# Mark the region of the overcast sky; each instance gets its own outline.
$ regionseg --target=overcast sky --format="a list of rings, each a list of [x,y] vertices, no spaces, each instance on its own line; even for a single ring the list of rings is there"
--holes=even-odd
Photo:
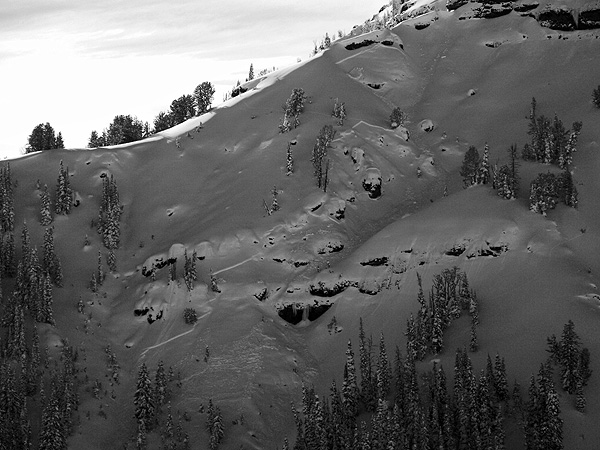
[[[252,1],[230,0],[110,0],[93,2],[85,0],[0,0],[0,158],[17,154],[23,149],[32,130],[37,124],[49,122],[57,132],[61,130],[66,147],[85,147],[91,131],[106,128],[116,114],[131,114],[151,124],[158,111],[167,110],[172,100],[189,93],[202,81],[211,81],[216,87],[215,103],[220,102],[224,93],[239,79],[244,82],[251,62],[257,74],[263,68],[283,67],[307,58],[315,40],[320,40],[325,32],[348,31],[377,12],[387,0],[305,0],[301,1],[263,0]]]

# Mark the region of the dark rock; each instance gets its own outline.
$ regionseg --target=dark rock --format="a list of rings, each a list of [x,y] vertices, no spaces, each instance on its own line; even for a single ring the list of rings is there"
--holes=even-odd
[[[578,24],[580,29],[593,29],[600,28],[600,8],[596,8],[594,9],[589,9],[582,11],[580,11],[579,16],[579,22]]]
[[[387,265],[388,263],[388,257],[386,256],[382,256],[384,257],[379,257],[371,259],[367,261],[360,262],[360,265],[365,266],[380,266]]]
[[[446,8],[450,11],[451,11],[455,10],[468,3],[468,0],[447,0],[446,3]]]
[[[356,49],[372,45],[376,43],[376,41],[370,40],[369,39],[359,42],[354,42],[347,45],[344,47],[348,50],[356,50]]]
[[[537,18],[540,25],[554,30],[567,31],[572,31],[576,29],[576,23],[571,9],[564,7],[553,7],[549,6],[540,12]]]
[[[370,178],[362,181],[363,188],[367,191],[370,198],[373,199],[377,198],[381,196],[381,178],[379,178],[374,180]]]
[[[539,7],[539,3],[535,2],[531,3],[525,3],[513,6],[513,9],[518,12],[526,12],[530,11]]]
[[[425,22],[427,23],[421,22],[414,24],[415,29],[420,30],[427,28],[430,24],[430,22]]]
[[[313,295],[321,297],[332,297],[342,292],[351,284],[346,280],[342,280],[337,282],[332,286],[328,286],[322,281],[318,281],[317,285],[309,284],[309,292]]]
[[[489,5],[483,5],[482,7],[474,9],[474,17],[478,18],[482,18],[489,19],[500,17],[509,14],[513,9],[511,4],[504,4],[491,6]]]
[[[381,89],[384,85],[386,83],[367,83],[368,86],[374,89]]]

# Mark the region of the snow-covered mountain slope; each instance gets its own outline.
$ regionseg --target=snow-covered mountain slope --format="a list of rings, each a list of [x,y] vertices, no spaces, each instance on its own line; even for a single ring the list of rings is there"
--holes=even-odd
[[[224,448],[273,448],[295,432],[289,401],[298,400],[303,382],[325,394],[331,379],[341,377],[348,339],[357,340],[359,317],[376,337],[382,331],[389,342],[404,346],[404,323],[417,309],[417,271],[428,287],[434,274],[456,265],[464,270],[481,300],[480,351],[472,357],[481,367],[488,353],[505,355],[509,373],[524,386],[545,358],[546,336],[561,333],[563,324],[572,318],[584,343],[591,350],[594,374],[587,388],[588,412],[579,415],[566,396],[562,399],[565,448],[593,449],[598,442],[600,350],[598,297],[600,233],[598,110],[589,101],[600,75],[598,31],[554,32],[515,12],[499,18],[460,20],[461,9],[450,12],[434,1],[435,10],[394,27],[337,41],[329,50],[291,70],[275,72],[248,84],[249,91],[207,114],[144,141],[108,149],[47,151],[10,162],[15,181],[16,228],[26,220],[34,243],[41,247],[43,228],[38,225],[39,201],[36,180],[54,187],[60,160],[67,166],[80,203],[69,216],[54,218],[56,246],[64,270],[65,287],[54,290],[56,327],[42,326],[42,339],[52,347],[63,336],[80,349],[80,365],[88,376],[81,386],[80,421],[69,448],[116,448],[135,435],[133,396],[139,364],[145,362],[153,371],[160,359],[181,373],[181,386],[173,392],[172,408],[190,417],[183,425],[195,448],[206,448],[205,414],[199,412],[209,398],[221,407],[226,420]],[[467,147],[490,145],[491,161],[507,162],[506,148],[525,144],[530,98],[536,97],[540,114],[558,114],[565,123],[584,121],[573,173],[580,195],[579,210],[559,206],[546,217],[529,212],[527,194],[530,180],[550,167],[521,162],[521,199],[502,201],[487,185],[463,190],[458,170]],[[103,174],[115,176],[123,209],[117,267],[95,295],[87,289],[99,255],[107,252],[91,223],[97,221]],[[315,186],[311,156],[318,132],[326,124],[337,131],[329,151],[331,166],[327,193]],[[281,135],[278,129],[283,105],[294,88],[302,88],[308,97],[299,127]],[[451,369],[455,348],[469,342],[469,325],[452,327],[441,361]],[[197,251],[198,280],[190,293],[182,280],[183,253]],[[109,385],[104,350],[109,343],[121,367],[120,384]],[[157,271],[155,280],[145,275],[153,266],[176,257],[179,283],[168,283],[169,265]],[[391,129],[388,118],[394,106],[400,106],[409,116],[403,128]],[[346,104],[347,117],[342,126],[330,115],[336,99]],[[92,332],[83,332],[84,319],[75,306],[81,296],[91,317]],[[92,380],[101,379],[109,394],[99,401],[91,395]],[[190,307],[197,310],[199,321],[193,326],[183,322],[183,309]],[[508,448],[518,448],[522,440],[519,429],[509,429]],[[275,186],[280,209],[269,216],[262,204],[269,204]],[[286,176],[286,150],[290,142],[295,172]],[[381,195],[375,198],[363,186],[381,183]],[[327,326],[334,315],[340,328],[331,335]],[[319,285],[340,291],[327,297]],[[2,281],[5,294],[12,288],[12,279]],[[212,273],[220,292],[210,290]]]

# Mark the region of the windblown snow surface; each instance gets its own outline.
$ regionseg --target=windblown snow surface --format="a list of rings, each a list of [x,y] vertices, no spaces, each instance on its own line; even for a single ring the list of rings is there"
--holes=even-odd
[[[475,367],[483,369],[487,353],[504,355],[509,375],[524,387],[546,357],[546,337],[559,333],[570,318],[591,354],[594,374],[586,388],[587,413],[577,413],[570,397],[560,390],[565,449],[592,449],[600,446],[600,291],[600,182],[600,113],[589,100],[600,80],[599,31],[558,32],[540,27],[534,19],[514,13],[491,20],[459,20],[461,10],[447,13],[443,2],[434,2],[436,10],[393,28],[338,41],[325,53],[287,71],[274,72],[248,85],[249,91],[212,111],[147,140],[112,148],[47,151],[12,161],[17,225],[27,220],[34,244],[42,241],[36,180],[54,187],[60,160],[70,169],[71,182],[82,203],[68,216],[54,219],[56,247],[63,266],[66,287],[54,290],[57,327],[42,327],[42,338],[53,350],[63,336],[79,349],[79,366],[89,377],[81,387],[80,422],[68,445],[76,449],[119,448],[135,435],[133,396],[139,364],[145,362],[153,373],[159,360],[181,372],[182,385],[173,392],[172,410],[190,414],[183,425],[194,448],[207,448],[206,415],[198,412],[210,399],[221,408],[225,419],[224,449],[272,449],[295,434],[290,402],[299,402],[302,383],[315,385],[318,393],[327,394],[332,378],[341,383],[347,341],[357,342],[359,317],[369,332],[403,348],[406,318],[417,309],[417,271],[427,288],[435,274],[456,265],[465,271],[481,302],[479,337],[480,350],[472,355]],[[502,201],[488,185],[463,190],[458,170],[467,147],[490,145],[490,161],[505,164],[509,145],[527,143],[527,117],[532,96],[537,99],[539,114],[558,115],[567,126],[578,119],[584,123],[573,171],[581,199],[577,210],[560,205],[545,217],[528,211],[528,185],[537,174],[554,168],[521,161],[521,196],[517,201]],[[97,295],[86,289],[103,243],[89,223],[97,219],[103,174],[114,175],[124,207],[116,273],[111,273]],[[333,125],[337,133],[329,151],[331,170],[327,194],[316,187],[310,157],[318,133],[323,125]],[[297,86],[309,95],[299,127],[281,135],[278,130],[283,104]],[[454,365],[454,349],[469,343],[469,325],[460,321],[450,327],[440,359],[448,371]],[[325,304],[331,306],[321,317],[291,325],[277,312]],[[181,279],[184,251],[198,251],[198,280],[190,293]],[[155,262],[177,257],[180,283],[168,283],[168,266],[158,271],[155,282],[141,273]],[[121,367],[121,383],[109,386],[104,349],[110,343]],[[348,288],[330,298],[311,294],[310,285],[334,285],[341,280],[349,282]],[[523,448],[523,438],[516,422],[507,421],[507,448]],[[409,116],[404,128],[390,129],[388,118],[393,106],[400,106]],[[341,127],[331,115],[335,99],[345,102],[348,117]],[[92,318],[91,333],[83,333],[83,317],[75,307],[80,296]],[[99,378],[110,394],[98,401],[91,396],[92,381]],[[277,187],[280,210],[268,216],[262,202],[270,203],[272,188]],[[195,307],[200,320],[193,326],[183,323],[183,309]],[[286,147],[291,141],[295,173],[286,177]],[[363,187],[363,181],[381,184],[381,196],[373,199]],[[375,43],[349,51],[346,45],[368,40]],[[329,333],[327,325],[335,315],[340,332]],[[216,278],[220,294],[209,289],[210,273]],[[415,21],[431,23],[426,29],[416,30]],[[3,292],[9,292],[11,280],[4,280]],[[211,356],[203,361],[207,345]],[[86,233],[92,243],[84,247]]]

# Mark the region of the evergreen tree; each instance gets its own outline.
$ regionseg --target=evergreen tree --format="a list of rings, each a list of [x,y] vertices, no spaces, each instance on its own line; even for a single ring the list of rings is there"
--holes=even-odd
[[[40,224],[43,226],[49,226],[53,220],[51,212],[51,203],[50,196],[47,185],[44,185],[44,189],[40,195],[41,200],[40,215]]]
[[[167,380],[166,373],[164,367],[162,359],[158,364],[155,376],[154,397],[154,404],[158,410],[166,401],[168,393]]]
[[[138,372],[136,390],[134,395],[135,415],[138,424],[145,432],[151,429],[153,425],[155,414],[155,406],[152,385],[146,364],[142,363]]]
[[[209,81],[204,81],[196,87],[194,91],[194,95],[196,103],[196,115],[198,116],[210,111],[212,102],[214,97],[215,89],[213,85]]]
[[[128,115],[116,115],[108,128],[103,131],[101,139],[102,139],[102,146],[117,145],[137,141],[144,138],[144,124],[134,116]]]
[[[530,196],[529,200],[530,204],[530,210],[545,215],[548,210],[555,208],[557,198],[559,195],[557,176],[549,172],[545,174],[541,172],[532,182],[530,188]]]
[[[42,425],[40,433],[39,446],[39,450],[60,450],[67,449],[66,438],[64,431],[64,427],[62,422],[63,418],[60,408],[60,401],[58,397],[57,387],[53,386],[51,395],[47,403],[44,407],[42,415]]]
[[[56,191],[55,214],[69,214],[73,205],[73,191],[70,185],[69,173],[68,172],[68,167],[65,168],[61,159]]]
[[[290,96],[283,107],[284,115],[279,126],[280,132],[283,133],[288,131],[292,128],[296,128],[300,125],[299,116],[304,111],[304,103],[307,98],[302,88],[294,88]]]
[[[379,348],[379,357],[377,362],[376,379],[377,398],[385,400],[385,398],[389,392],[392,375],[390,366],[386,350],[383,332],[380,337]]]
[[[480,184],[486,184],[489,182],[490,178],[489,152],[489,147],[486,142],[484,149],[483,155],[481,161],[477,175],[478,178],[477,183]]]
[[[464,187],[468,187],[477,183],[479,171],[480,163],[480,157],[476,147],[470,146],[465,154],[461,168],[460,173],[463,179],[463,183]]]
[[[119,247],[120,241],[120,222],[123,206],[120,202],[118,189],[116,181],[113,175],[109,177],[103,174],[102,178],[103,182],[102,193],[102,198],[99,212],[98,231],[102,236],[104,246],[110,250],[115,250]]]
[[[209,433],[210,437],[210,441],[209,446],[210,450],[216,450],[218,446],[223,438],[224,434],[224,426],[222,416],[219,407],[214,405],[210,398],[208,407],[206,427]]]
[[[254,79],[254,68],[252,62],[250,65],[248,77],[248,81],[250,81]]]
[[[184,281],[189,292],[194,288],[194,283],[197,279],[197,272],[196,268],[197,254],[195,250],[194,250],[191,256],[192,257],[188,257],[187,249],[184,253],[185,262],[184,265]]]
[[[169,114],[171,121],[172,126],[182,123],[196,115],[196,100],[193,95],[182,95],[182,96],[172,101]]]
[[[28,144],[26,147],[26,153],[60,148],[64,148],[64,144],[62,135],[59,131],[58,138],[56,137],[54,128],[48,123],[36,125],[32,131],[28,139]]]
[[[291,142],[288,142],[287,146],[286,157],[286,176],[290,176],[294,171],[294,165],[292,152],[291,147]]]
[[[593,90],[592,95],[592,103],[598,108],[600,108],[600,85],[595,89]]]
[[[0,230],[2,233],[6,233],[14,231],[14,219],[15,215],[14,210],[13,187],[13,183],[11,174],[11,170],[9,162],[4,162],[0,168]]]
[[[360,389],[361,399],[363,403],[368,411],[373,411],[376,405],[376,387],[374,384],[374,380],[372,368],[371,351],[371,339],[367,340],[365,336],[362,319],[361,317],[359,327],[359,348],[360,370],[361,378]]]
[[[358,408],[359,392],[356,378],[356,374],[354,357],[354,353],[352,349],[351,341],[349,339],[346,352],[346,361],[344,371],[344,379],[342,391],[343,399],[342,401],[346,414],[351,417],[357,416]]]
[[[313,148],[311,161],[313,162],[314,174],[319,188],[326,188],[327,166],[323,164],[326,160],[327,152],[335,135],[335,131],[331,125],[324,125],[321,129],[317,137],[316,142]]]

